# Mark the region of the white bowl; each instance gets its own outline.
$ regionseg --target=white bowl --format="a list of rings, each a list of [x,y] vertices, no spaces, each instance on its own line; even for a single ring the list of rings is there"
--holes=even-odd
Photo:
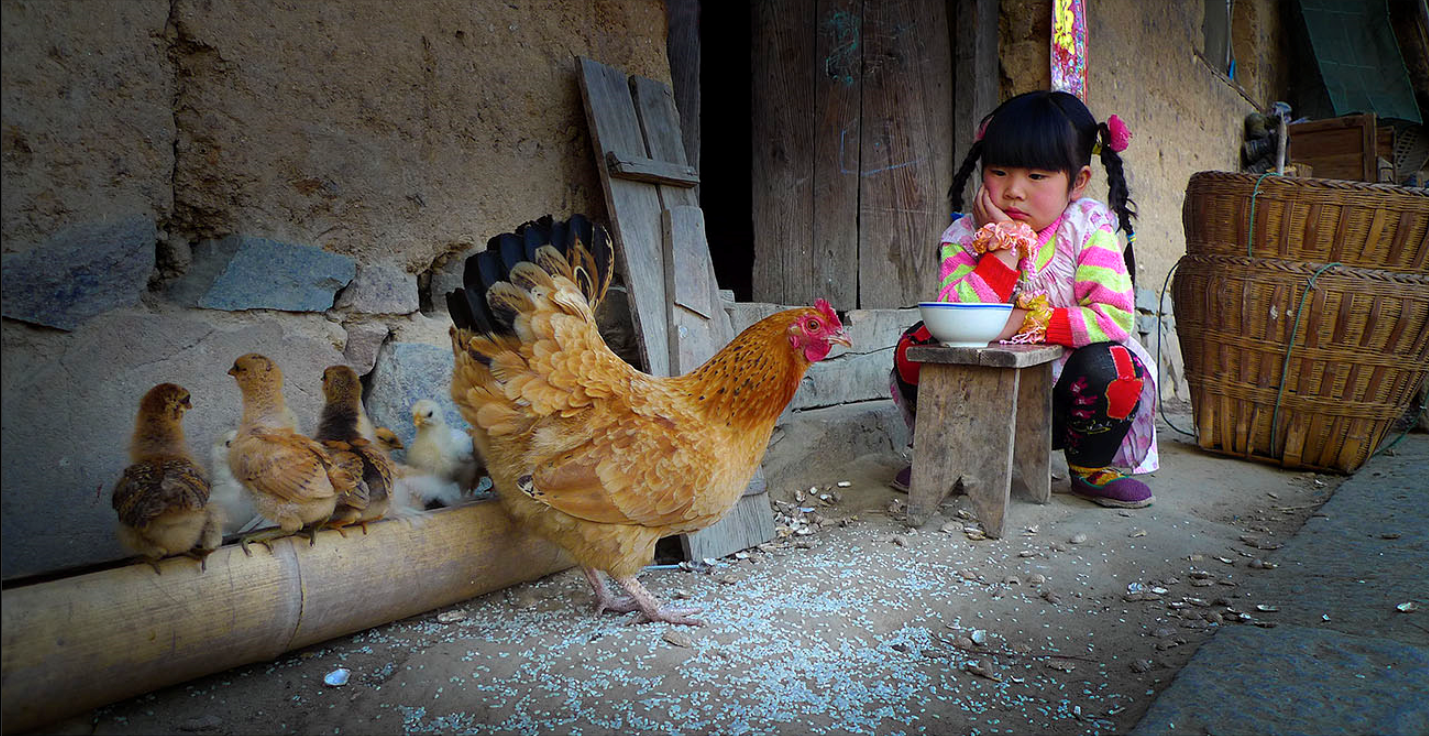
[[[921,302],[919,306],[920,314],[925,325],[934,338],[945,345],[953,347],[985,347],[1003,331],[1009,318],[1012,305],[1004,303],[965,303]]]

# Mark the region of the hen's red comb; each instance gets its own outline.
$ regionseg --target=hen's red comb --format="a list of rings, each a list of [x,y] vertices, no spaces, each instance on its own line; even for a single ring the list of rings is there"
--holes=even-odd
[[[841,323],[835,312],[827,300],[820,298],[815,301],[815,308],[832,324],[841,326]]]

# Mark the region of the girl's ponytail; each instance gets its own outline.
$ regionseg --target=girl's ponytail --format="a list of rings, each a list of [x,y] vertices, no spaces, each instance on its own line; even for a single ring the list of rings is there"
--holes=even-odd
[[[1128,270],[1134,285],[1136,274],[1135,259],[1133,246],[1135,237],[1132,221],[1137,215],[1135,203],[1130,197],[1122,160],[1112,146],[1112,135],[1107,123],[1098,123],[1098,144],[1100,158],[1107,174],[1109,207],[1118,217],[1120,229],[1127,234],[1127,244],[1124,254]]]
[[[970,148],[968,153],[961,166],[955,175],[948,194],[952,207],[952,212],[963,212],[963,193],[967,182],[980,159],[984,143],[979,139],[974,142]]]

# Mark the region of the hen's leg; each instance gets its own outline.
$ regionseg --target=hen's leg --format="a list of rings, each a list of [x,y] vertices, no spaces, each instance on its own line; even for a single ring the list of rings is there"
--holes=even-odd
[[[669,609],[660,607],[655,598],[633,576],[626,578],[615,578],[617,583],[621,585],[636,603],[641,614],[634,623],[657,622],[697,626],[704,626],[704,620],[692,618],[693,615],[701,612],[702,608],[682,609]]]
[[[596,598],[594,607],[597,614],[607,611],[622,613],[641,610],[639,604],[631,597],[616,597],[611,594],[598,571],[593,568],[582,566],[582,571],[585,575],[593,590]]]

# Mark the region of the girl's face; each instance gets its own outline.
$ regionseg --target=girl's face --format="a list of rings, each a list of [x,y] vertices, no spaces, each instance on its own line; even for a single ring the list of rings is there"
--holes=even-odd
[[[1090,166],[1084,166],[1078,171],[1075,181],[1070,181],[1067,172],[1006,166],[984,166],[982,172],[983,187],[988,191],[992,203],[1014,220],[1025,222],[1035,230],[1040,231],[1054,223],[1071,201],[1081,196],[1091,177]]]

